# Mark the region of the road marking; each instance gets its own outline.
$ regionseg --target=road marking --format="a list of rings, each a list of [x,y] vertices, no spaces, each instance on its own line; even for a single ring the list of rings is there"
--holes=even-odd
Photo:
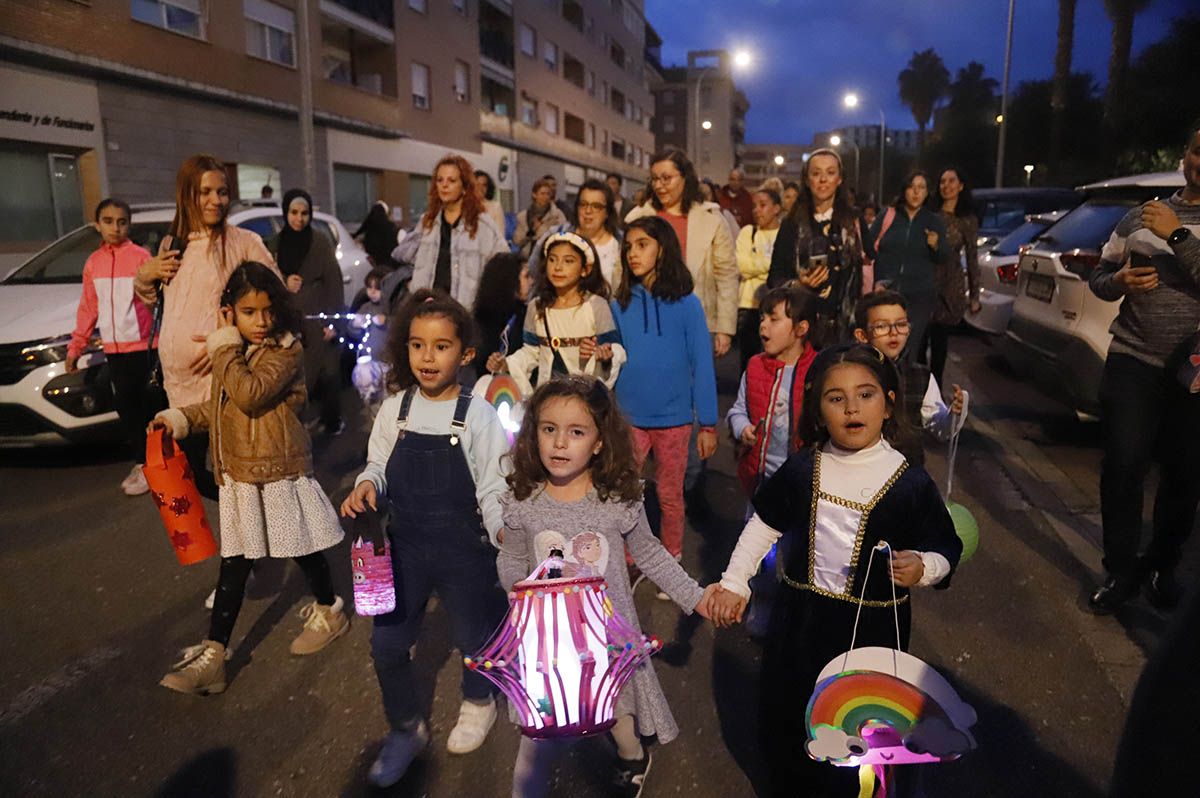
[[[41,682],[21,692],[0,714],[0,727],[13,724],[35,711],[62,692],[74,686],[100,667],[119,656],[122,652],[115,648],[103,647],[94,650],[73,663],[69,664],[47,677]]]

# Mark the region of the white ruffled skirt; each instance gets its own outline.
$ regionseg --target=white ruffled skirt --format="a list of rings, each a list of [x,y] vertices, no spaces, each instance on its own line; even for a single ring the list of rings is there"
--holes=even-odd
[[[219,490],[221,557],[243,556],[252,559],[267,557],[292,558],[324,550],[340,542],[344,535],[335,510],[318,482],[312,477],[285,479],[259,485],[234,481],[225,473]]]

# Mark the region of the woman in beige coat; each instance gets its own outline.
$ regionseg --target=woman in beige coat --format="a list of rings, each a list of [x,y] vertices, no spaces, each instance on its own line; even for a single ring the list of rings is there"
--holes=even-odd
[[[732,236],[717,204],[702,201],[699,181],[692,163],[681,150],[669,148],[656,155],[651,164],[651,197],[647,202],[631,210],[625,218],[626,224],[644,216],[658,215],[671,224],[676,233],[694,282],[694,292],[701,301],[713,341],[714,356],[721,357],[729,351],[737,323],[738,285],[739,278]]]

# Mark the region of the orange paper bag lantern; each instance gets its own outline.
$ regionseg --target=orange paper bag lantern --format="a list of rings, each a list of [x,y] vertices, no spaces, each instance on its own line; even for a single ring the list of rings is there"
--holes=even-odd
[[[163,428],[150,431],[147,437],[146,461],[143,471],[150,489],[150,494],[159,510],[169,538],[180,564],[187,565],[202,561],[217,553],[218,549],[195,482],[193,472],[184,453],[178,448]]]

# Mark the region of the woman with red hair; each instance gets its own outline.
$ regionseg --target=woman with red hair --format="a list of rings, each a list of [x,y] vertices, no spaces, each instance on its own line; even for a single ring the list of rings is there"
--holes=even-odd
[[[474,169],[464,157],[446,154],[435,166],[426,211],[417,230],[397,248],[401,260],[411,260],[414,267],[410,290],[434,288],[443,290],[466,307],[473,308],[483,266],[493,255],[510,251],[502,233],[485,210],[483,200],[474,181]]]

